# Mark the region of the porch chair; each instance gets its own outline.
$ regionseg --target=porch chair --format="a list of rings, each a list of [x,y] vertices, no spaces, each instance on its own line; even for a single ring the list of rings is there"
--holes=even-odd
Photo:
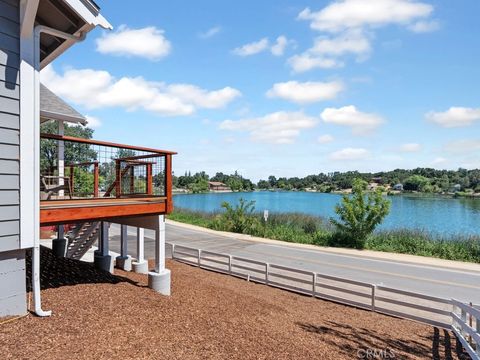
[[[44,193],[42,195],[42,200],[50,200],[51,196],[55,193],[59,194],[59,191],[63,190],[67,192],[70,199],[72,199],[72,191],[69,177],[61,176],[41,176],[40,179],[41,180],[40,187],[40,191]],[[56,184],[51,184],[51,182],[46,180],[58,180]],[[60,178],[61,179],[65,180],[63,185],[59,183]]]

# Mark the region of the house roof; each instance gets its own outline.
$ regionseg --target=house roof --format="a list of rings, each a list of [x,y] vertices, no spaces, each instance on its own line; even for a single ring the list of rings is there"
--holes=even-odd
[[[227,185],[221,182],[209,181],[209,184],[213,186],[225,186]]]
[[[40,83],[40,114],[41,122],[49,120],[54,120],[70,122],[84,125],[88,124],[86,118],[60,98],[56,95],[44,85]]]
[[[76,36],[84,35],[97,26],[107,29],[113,28],[106,19],[100,14],[100,10],[97,4],[91,0],[40,0],[35,19],[35,25],[41,25],[58,30],[62,32]],[[70,39],[66,40],[62,38],[50,34],[42,33],[40,37],[40,67],[43,68],[64,52],[77,41]]]

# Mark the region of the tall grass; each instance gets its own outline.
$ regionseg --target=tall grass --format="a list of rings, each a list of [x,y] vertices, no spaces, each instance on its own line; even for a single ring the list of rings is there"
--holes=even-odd
[[[432,235],[426,232],[403,229],[398,230],[378,231],[368,237],[365,245],[365,249],[388,252],[416,255],[468,262],[480,263],[480,236],[467,236],[461,235],[445,237]],[[271,213],[265,224],[262,214],[256,213],[251,215],[257,219],[258,226],[247,227],[243,233],[255,236],[290,242],[335,247],[347,247],[348,242],[335,232],[327,219],[299,213]],[[209,213],[176,208],[174,212],[167,217],[172,220],[217,230],[230,231],[226,224],[222,222],[221,213]]]

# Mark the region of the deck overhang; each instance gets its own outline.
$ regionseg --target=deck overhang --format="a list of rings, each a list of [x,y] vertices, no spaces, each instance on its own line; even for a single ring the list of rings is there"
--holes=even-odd
[[[155,197],[153,198],[139,198],[117,199],[86,199],[58,201],[41,201],[40,206],[40,220],[41,226],[46,226],[71,223],[87,221],[100,221],[100,220],[113,222],[117,218],[125,218],[152,215],[159,215],[167,213],[167,197]]]

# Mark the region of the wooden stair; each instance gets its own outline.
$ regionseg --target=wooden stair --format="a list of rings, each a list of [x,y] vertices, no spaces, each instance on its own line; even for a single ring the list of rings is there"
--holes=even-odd
[[[68,241],[68,245],[66,255],[67,259],[68,258],[79,260],[83,257],[86,252],[92,247],[99,237],[100,233],[100,222],[84,222],[76,224],[74,228],[66,234]]]

